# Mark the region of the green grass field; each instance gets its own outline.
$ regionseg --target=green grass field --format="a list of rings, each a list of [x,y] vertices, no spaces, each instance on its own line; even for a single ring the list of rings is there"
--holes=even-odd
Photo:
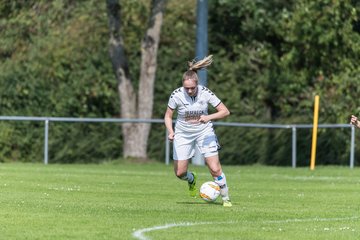
[[[110,163],[98,165],[53,165],[31,164],[0,164],[0,239],[180,239],[282,239],[317,239],[334,239],[339,240],[360,239],[360,170],[356,168],[351,170],[347,167],[317,167],[314,172],[306,168],[288,168],[257,166],[225,166],[224,171],[227,177],[233,204],[233,208],[224,208],[220,203],[208,204],[201,200],[188,197],[187,184],[174,177],[172,167],[160,163],[144,164],[119,164]],[[191,166],[198,174],[198,184],[211,179],[206,167]]]

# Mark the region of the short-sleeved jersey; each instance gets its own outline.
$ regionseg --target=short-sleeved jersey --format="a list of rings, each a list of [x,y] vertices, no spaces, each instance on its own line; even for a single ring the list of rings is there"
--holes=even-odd
[[[169,99],[168,107],[174,110],[177,109],[177,113],[176,128],[182,131],[191,132],[195,132],[200,131],[208,127],[212,127],[212,122],[204,123],[197,122],[201,115],[208,115],[208,104],[212,105],[213,107],[217,107],[222,101],[211,91],[207,88],[201,85],[198,85],[198,91],[196,96],[192,97],[188,95],[183,87],[181,87],[173,91]]]

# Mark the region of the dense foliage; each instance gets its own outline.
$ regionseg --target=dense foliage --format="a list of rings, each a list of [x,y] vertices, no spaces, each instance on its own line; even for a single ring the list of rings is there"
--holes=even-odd
[[[231,120],[243,122],[259,122],[288,124],[305,123],[312,123],[314,94],[320,95],[320,116],[319,123],[347,123],[350,113],[357,114],[359,109],[358,97],[360,93],[360,69],[358,63],[360,56],[359,2],[353,1],[330,1],[326,0],[316,1],[229,1],[212,2],[210,17],[210,51],[221,57],[221,64],[218,64],[217,75],[212,75],[209,84],[218,91],[225,93],[223,99],[230,107],[233,113]],[[291,130],[268,130],[266,135],[263,130],[230,130],[224,130],[223,142],[231,149],[225,151],[225,159],[232,163],[240,162],[257,162],[273,164],[290,164],[291,148]],[[318,141],[318,159],[323,164],[338,163],[348,163],[349,151],[350,129],[320,129]],[[308,164],[310,156],[311,130],[298,130],[298,159],[300,164]],[[238,153],[237,157],[232,157],[234,152]],[[234,141],[239,144],[234,147]]]
[[[208,79],[209,86],[231,110],[232,115],[224,121],[289,124],[312,123],[313,99],[317,93],[320,97],[320,123],[347,123],[349,114],[359,114],[360,78],[360,2],[353,0],[303,0],[293,1],[275,0],[271,1],[259,0],[222,0],[209,2],[209,50],[215,57],[215,63],[209,68]],[[96,117],[119,117],[119,100],[116,82],[108,55],[108,43],[109,37],[105,2],[92,0],[82,1],[64,0],[44,1],[22,0],[14,1],[0,0],[0,54],[1,62],[0,69],[1,115],[17,116]],[[180,85],[181,76],[186,67],[186,62],[194,57],[196,37],[196,0],[176,1],[170,0],[166,8],[159,52],[153,118],[162,118],[170,92]],[[50,123],[50,162],[95,162],[121,157],[121,127],[115,124]],[[222,162],[230,164],[243,164],[256,163],[286,165],[291,165],[291,130],[217,127],[217,131],[223,148],[221,154]],[[1,121],[0,126],[0,161],[42,161],[44,123]],[[138,1],[122,1],[122,21],[125,44],[130,61],[130,73],[133,80],[139,77],[140,43],[144,34],[149,8],[149,1]],[[350,129],[319,129],[317,162],[324,164],[347,164],[349,157]],[[162,124],[153,124],[149,143],[149,156],[163,162],[165,130]],[[300,165],[307,165],[310,157],[311,129],[300,129],[297,133],[298,160]],[[360,156],[360,148],[357,148],[356,156]]]

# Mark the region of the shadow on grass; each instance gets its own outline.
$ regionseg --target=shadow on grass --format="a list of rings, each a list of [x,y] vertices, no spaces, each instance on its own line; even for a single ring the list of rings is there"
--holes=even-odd
[[[184,202],[176,202],[177,204],[192,205],[222,205],[222,203],[218,202],[193,202],[188,201]]]

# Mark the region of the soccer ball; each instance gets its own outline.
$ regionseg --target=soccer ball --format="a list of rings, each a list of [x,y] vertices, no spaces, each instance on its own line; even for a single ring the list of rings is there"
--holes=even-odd
[[[204,200],[208,202],[214,202],[220,194],[220,188],[218,184],[214,182],[210,181],[203,183],[201,187],[200,188],[200,197]]]

